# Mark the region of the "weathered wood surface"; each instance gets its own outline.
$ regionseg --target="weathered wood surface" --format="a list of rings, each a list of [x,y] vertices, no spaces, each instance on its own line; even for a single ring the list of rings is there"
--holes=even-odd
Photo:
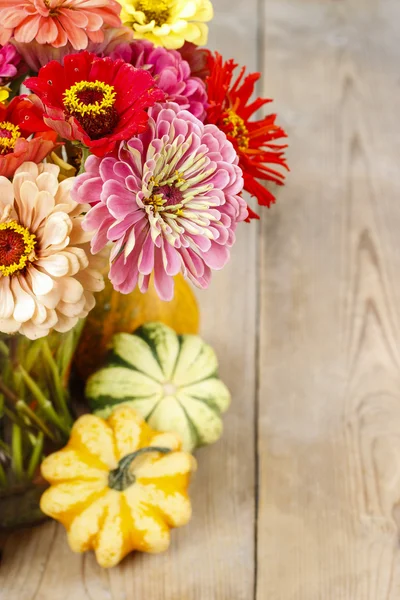
[[[209,292],[200,294],[204,336],[215,346],[221,358],[221,373],[233,391],[233,405],[225,419],[225,436],[216,446],[198,452],[199,470],[193,486],[194,520],[187,528],[174,532],[171,551],[163,556],[135,556],[112,571],[100,571],[91,556],[81,557],[69,553],[62,528],[50,523],[30,531],[1,537],[0,600],[147,600],[398,600],[400,593],[400,235],[399,113],[400,49],[399,39],[400,3],[396,0],[214,0],[216,14],[211,37],[212,46],[252,67],[263,66],[265,93],[276,99],[275,107],[290,135],[289,159],[292,171],[275,207],[263,215],[260,244],[257,225],[241,226],[230,266],[216,276]]]
[[[293,170],[278,206],[263,219],[261,250],[261,345],[260,349],[259,426],[258,600],[397,600],[400,596],[399,506],[400,494],[400,179],[398,164],[400,141],[398,120],[400,47],[398,33],[400,4],[392,0],[266,0],[264,5],[265,63],[266,85],[286,119],[291,145],[289,159]]]

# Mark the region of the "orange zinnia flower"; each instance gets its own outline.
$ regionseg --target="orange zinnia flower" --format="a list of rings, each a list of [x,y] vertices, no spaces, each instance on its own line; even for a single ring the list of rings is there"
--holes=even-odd
[[[0,44],[4,45],[14,36],[17,42],[29,43],[35,40],[40,44],[48,44],[56,48],[65,46],[69,41],[75,50],[87,49],[89,41],[98,43],[102,42],[104,38],[103,26],[120,27],[121,23],[119,16],[121,8],[120,4],[115,0],[0,0]]]
[[[257,198],[259,205],[269,207],[276,199],[272,192],[258,181],[270,181],[278,185],[284,185],[284,173],[271,165],[276,165],[288,170],[284,150],[287,146],[283,144],[276,144],[275,140],[287,137],[285,131],[275,123],[276,115],[272,114],[258,120],[251,120],[252,116],[264,105],[272,100],[259,98],[249,103],[260,74],[254,73],[245,76],[245,67],[242,68],[237,79],[233,82],[234,71],[238,65],[231,59],[224,62],[221,54],[209,55],[209,75],[206,80],[209,104],[206,122],[217,125],[227,136],[234,146],[239,156],[239,165],[243,171],[244,179],[244,189]],[[260,218],[249,207],[249,219]]]

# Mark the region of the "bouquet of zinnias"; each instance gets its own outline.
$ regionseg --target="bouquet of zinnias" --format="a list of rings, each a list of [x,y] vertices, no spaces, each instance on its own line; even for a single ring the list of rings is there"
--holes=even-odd
[[[259,74],[245,74],[245,67],[235,74],[238,64],[200,47],[205,45],[213,10],[210,0],[0,0],[0,321],[0,490],[22,489],[26,483],[41,478],[37,471],[43,456],[67,441],[73,420],[67,381],[83,321],[96,304],[96,295],[109,279],[114,291],[129,294],[138,289],[145,294],[151,284],[162,301],[172,301],[178,273],[200,288],[208,288],[213,270],[220,270],[228,262],[238,224],[258,217],[242,196],[245,190],[263,207],[275,202],[274,193],[264,183],[283,184],[285,168],[284,146],[276,141],[286,136],[273,114],[258,119],[254,116],[269,100],[251,99]]]

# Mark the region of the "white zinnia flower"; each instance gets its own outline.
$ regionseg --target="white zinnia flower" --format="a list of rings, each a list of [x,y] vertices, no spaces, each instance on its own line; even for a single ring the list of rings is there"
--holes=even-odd
[[[99,260],[91,256],[89,245],[91,236],[84,232],[81,226],[83,215],[90,207],[73,201],[69,193],[74,182],[73,178],[58,183],[59,167],[51,164],[38,164],[27,162],[17,169],[12,183],[6,177],[0,177],[0,333],[21,333],[31,339],[43,338],[53,329],[60,332],[68,331],[93,308],[95,302],[93,294],[104,287],[103,277],[98,269]]]

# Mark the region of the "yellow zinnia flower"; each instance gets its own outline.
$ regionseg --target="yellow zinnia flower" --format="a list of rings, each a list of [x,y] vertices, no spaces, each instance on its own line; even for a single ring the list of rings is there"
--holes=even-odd
[[[208,28],[205,23],[211,20],[213,16],[213,8],[210,0],[118,0],[122,6],[121,18],[124,24],[132,28],[136,39],[147,39],[157,46],[162,46],[169,49],[176,49],[182,47],[186,41],[199,45],[206,45],[208,35]]]

